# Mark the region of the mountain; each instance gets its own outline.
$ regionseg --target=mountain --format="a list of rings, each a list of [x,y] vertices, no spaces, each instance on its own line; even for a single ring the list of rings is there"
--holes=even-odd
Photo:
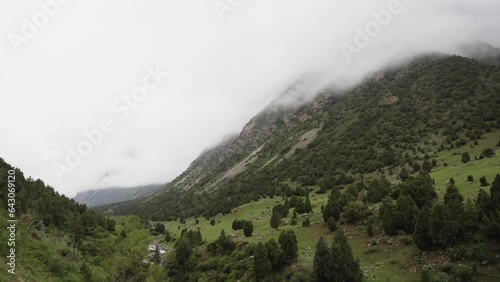
[[[160,192],[149,198],[105,207],[117,214],[136,214],[155,220],[162,220],[202,215],[208,218],[220,213],[229,213],[232,208],[267,195],[280,195],[287,187],[284,182],[291,181],[302,187],[306,187],[327,181],[345,185],[374,173],[383,174],[390,179],[395,179],[406,163],[422,162],[415,155],[428,143],[458,146],[466,139],[475,140],[485,133],[500,127],[500,97],[500,74],[498,66],[459,56],[427,55],[416,59],[409,64],[392,69],[382,70],[369,76],[354,88],[341,93],[326,89],[317,94],[315,98],[301,104],[290,106],[277,102],[273,103],[249,121],[243,128],[240,134],[204,152],[180,175],[166,186],[171,189]]]
[[[160,190],[164,186],[157,184],[151,184],[153,185],[140,186],[136,187],[124,188],[116,187],[78,192],[76,196],[73,199],[79,203],[84,204],[90,207],[93,207],[105,205],[137,199],[144,198],[149,196]]]

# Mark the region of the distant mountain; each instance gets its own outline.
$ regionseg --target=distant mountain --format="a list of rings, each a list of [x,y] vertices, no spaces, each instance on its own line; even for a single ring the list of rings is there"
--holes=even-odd
[[[151,185],[142,186],[127,188],[123,188],[117,187],[93,190],[86,191],[77,193],[77,194],[73,199],[82,204],[85,204],[90,207],[94,207],[132,200],[137,199],[143,198],[147,197],[160,190],[164,186],[160,184],[153,184]]]

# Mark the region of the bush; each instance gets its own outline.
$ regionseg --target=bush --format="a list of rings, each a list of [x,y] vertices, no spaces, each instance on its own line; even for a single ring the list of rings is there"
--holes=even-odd
[[[482,156],[487,157],[485,158],[489,158],[495,155],[494,151],[490,148],[487,148],[482,151]]]
[[[307,219],[303,220],[302,225],[302,227],[310,227],[311,223],[310,224],[310,220],[309,218],[305,218]]]
[[[377,248],[369,248],[369,249],[364,252],[364,253],[368,255],[371,254],[376,253],[380,250]]]
[[[468,175],[467,180],[469,182],[473,182],[473,176],[472,175]]]
[[[485,176],[482,176],[480,179],[480,186],[485,187],[483,186],[487,186],[489,185],[487,181]]]

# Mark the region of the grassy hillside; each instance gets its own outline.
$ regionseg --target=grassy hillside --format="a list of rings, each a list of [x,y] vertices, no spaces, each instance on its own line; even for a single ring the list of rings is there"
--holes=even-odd
[[[313,191],[310,197],[313,208],[313,213],[309,215],[298,216],[298,226],[292,226],[288,224],[280,227],[278,231],[270,227],[270,220],[273,206],[284,201],[281,197],[265,198],[234,208],[230,213],[225,215],[219,214],[214,217],[216,224],[212,226],[209,220],[202,217],[188,217],[184,225],[176,221],[162,221],[168,231],[172,233],[173,238],[180,238],[182,229],[200,230],[204,239],[208,242],[216,241],[222,229],[232,236],[236,242],[243,242],[256,243],[273,238],[277,240],[281,231],[290,229],[295,230],[298,239],[299,253],[298,261],[293,268],[311,271],[316,243],[319,237],[323,236],[331,241],[335,233],[330,231],[323,221],[320,207],[327,204],[328,194],[316,194],[319,186],[310,186]],[[367,235],[366,226],[362,223],[354,225],[345,224],[340,227],[347,234],[355,256],[359,259],[367,281],[420,281],[420,271],[425,265],[430,265],[430,261],[420,261],[421,252],[411,241],[412,235],[403,235],[391,237],[384,235],[380,221],[375,221],[375,236],[371,238]],[[461,193],[467,197],[476,197],[480,187],[478,179],[483,175],[491,182],[500,170],[500,147],[494,146],[496,150],[496,156],[491,158],[479,160],[464,164],[456,157],[464,151],[457,147],[449,151],[441,152],[435,156],[441,164],[436,167],[431,173],[432,178],[436,180],[436,189],[440,196],[441,202],[444,191],[445,183],[454,178]],[[255,228],[252,237],[245,237],[241,230],[236,231],[232,230],[232,222],[237,219],[244,219],[251,220]],[[498,262],[479,268],[482,273],[479,281],[496,281],[500,274]],[[486,146],[495,145],[500,136],[496,131],[483,136],[478,143]],[[471,264],[454,262],[442,255],[434,254],[432,258],[436,264],[450,263],[471,268]],[[172,260],[175,242],[163,242],[162,245],[168,249]],[[312,227],[301,227],[301,223],[307,216],[311,219]],[[467,175],[472,175],[476,180],[471,183],[466,181]],[[370,210],[375,210],[379,209],[379,204],[369,205]],[[380,241],[377,246],[369,246],[373,241]],[[480,152],[479,145],[471,152]],[[164,236],[158,236],[157,240],[162,241]],[[438,147],[429,146],[428,148],[437,150]],[[301,183],[289,183],[298,187]],[[291,222],[291,216],[283,221]],[[447,167],[443,167],[442,163],[449,163]],[[394,178],[394,183],[400,182]],[[376,173],[373,177],[379,177]]]

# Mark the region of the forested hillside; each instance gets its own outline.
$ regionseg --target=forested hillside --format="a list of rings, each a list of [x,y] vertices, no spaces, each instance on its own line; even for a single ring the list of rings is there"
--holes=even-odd
[[[0,252],[1,256],[0,281],[147,281],[159,281],[155,273],[165,271],[158,266],[143,262],[147,253],[147,245],[151,239],[148,223],[140,220],[137,216],[110,218],[94,211],[60,194],[41,180],[27,179],[21,170],[10,165],[0,158],[0,218],[3,227],[0,236]],[[7,229],[5,224],[11,228],[14,223],[15,229]],[[6,220],[18,220],[9,222]]]
[[[155,220],[162,220],[201,215],[208,218],[219,213],[227,213],[233,208],[266,195],[281,195],[288,187],[282,183],[287,180],[300,182],[305,187],[325,182],[327,187],[349,184],[373,172],[385,173],[387,178],[395,178],[403,168],[410,169],[423,165],[424,157],[433,154],[422,148],[428,144],[439,146],[439,151],[457,147],[469,146],[485,134],[500,127],[500,72],[499,67],[456,56],[428,56],[416,60],[406,66],[377,73],[343,95],[325,90],[313,101],[292,109],[278,105],[271,105],[247,124],[239,136],[203,154],[181,175],[167,186],[176,188],[145,201],[135,201],[113,207],[116,214],[134,213]],[[222,177],[241,161],[245,161],[244,168],[235,177]]]

